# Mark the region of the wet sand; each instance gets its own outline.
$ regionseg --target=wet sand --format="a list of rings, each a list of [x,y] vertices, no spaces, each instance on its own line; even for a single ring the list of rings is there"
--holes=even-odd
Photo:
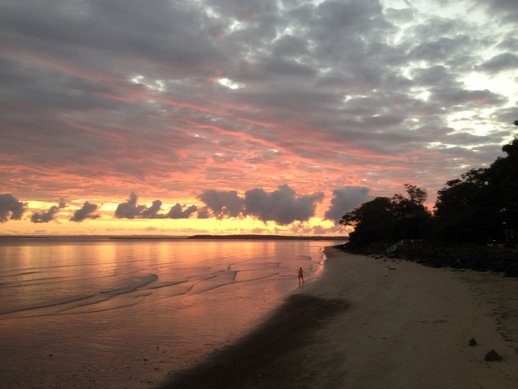
[[[197,367],[174,375],[161,388],[343,388],[349,389],[454,388],[518,388],[518,279],[505,278],[499,274],[429,268],[412,262],[370,258],[348,254],[329,247],[325,273],[321,279],[304,287],[289,299],[259,328],[237,343],[215,353]],[[501,362],[485,362],[484,355],[493,348],[504,358]],[[477,340],[477,346],[468,346],[471,338]]]

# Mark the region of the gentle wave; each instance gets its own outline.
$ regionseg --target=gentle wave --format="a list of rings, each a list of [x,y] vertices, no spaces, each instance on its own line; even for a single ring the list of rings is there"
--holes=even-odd
[[[148,289],[155,289],[166,288],[172,286],[174,286],[188,282],[187,280],[182,280],[180,281],[170,281],[164,282],[149,286]]]
[[[123,278],[115,281],[118,285],[96,291],[92,293],[75,295],[25,306],[14,307],[9,309],[0,310],[0,318],[11,317],[34,317],[54,315],[63,315],[99,312],[123,308],[135,305],[141,302],[154,291],[169,289],[160,298],[167,298],[189,294],[202,294],[223,287],[241,283],[259,281],[273,278],[280,275],[280,271],[267,272],[267,268],[276,268],[280,266],[280,262],[264,262],[255,264],[243,270],[231,270],[231,265],[225,270],[221,270],[199,277],[192,276],[188,279],[178,280],[166,280],[158,282],[159,278],[157,274],[152,273]],[[47,277],[19,282],[9,285],[0,285],[0,288],[25,287],[40,286],[44,284],[59,281],[63,277]],[[204,266],[199,269],[208,270]],[[135,295],[131,295],[139,292],[145,292]]]
[[[89,299],[95,296],[95,294],[88,294],[90,295],[74,296],[68,297],[63,299],[45,303],[32,305],[18,308],[5,310],[0,311],[0,315],[4,315],[36,310],[41,309],[50,308],[62,305],[64,305]]]
[[[62,280],[64,278],[61,276],[56,276],[54,277],[47,277],[31,279],[32,280],[11,281],[5,282],[0,284],[1,288],[18,288],[29,287],[54,283],[58,280]]]
[[[233,279],[226,282],[221,283],[217,283],[213,285],[196,285],[192,288],[191,293],[198,294],[207,292],[223,287],[236,284],[245,283],[264,280],[272,278],[277,276],[281,273],[276,272],[275,273],[265,274],[267,275],[258,276],[254,278],[239,280]]]
[[[126,281],[129,281],[129,284],[123,286],[105,290],[103,290],[99,293],[106,295],[111,296],[117,296],[117,295],[130,293],[140,288],[142,288],[152,283],[159,279],[158,275],[154,274],[149,274],[129,279],[126,279]]]
[[[119,280],[123,285],[86,294],[69,296],[53,300],[25,306],[21,306],[0,310],[0,316],[12,315],[21,316],[37,316],[57,314],[65,312],[84,306],[89,306],[99,304],[122,295],[126,295],[145,288],[149,285],[158,280],[158,275],[152,273]],[[19,287],[39,285],[42,284],[28,283],[30,284],[16,285]]]
[[[110,257],[100,256],[99,262],[92,261],[93,255],[82,261],[69,262],[66,266],[55,262],[43,268],[39,262],[33,266],[7,267],[0,270],[0,298],[4,302],[0,308],[0,320],[16,317],[30,317],[56,315],[68,315],[107,311],[137,305],[153,294],[158,300],[185,295],[197,295],[210,292],[216,289],[235,285],[276,279],[281,280],[295,279],[294,272],[301,263],[310,278],[313,271],[312,256],[287,251],[284,255],[272,256],[268,253],[251,261],[249,257],[236,254],[207,256],[208,263],[177,260],[175,256],[171,259],[153,262],[145,261],[140,257]],[[138,270],[150,270],[150,273],[139,273]]]

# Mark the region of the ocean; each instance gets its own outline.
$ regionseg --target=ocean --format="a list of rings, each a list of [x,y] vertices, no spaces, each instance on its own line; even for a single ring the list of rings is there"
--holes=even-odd
[[[89,388],[150,388],[165,380],[170,374],[193,365],[210,353],[237,339],[253,329],[289,295],[298,290],[297,269],[303,267],[306,285],[320,276],[325,259],[322,248],[339,243],[335,241],[298,240],[239,240],[145,239],[71,238],[65,239],[1,239],[0,247],[0,387],[5,388]]]

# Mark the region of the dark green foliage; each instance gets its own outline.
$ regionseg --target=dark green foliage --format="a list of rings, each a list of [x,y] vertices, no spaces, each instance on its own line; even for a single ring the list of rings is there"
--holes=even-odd
[[[367,245],[372,242],[380,241],[389,239],[387,234],[392,232],[395,221],[395,217],[392,213],[392,205],[390,199],[386,197],[378,197],[373,200],[365,203],[359,207],[345,214],[341,219],[340,224],[356,228],[349,236],[349,241],[348,246],[352,246],[361,247]]]
[[[435,207],[435,214],[432,233],[435,238],[458,242],[485,243],[493,241],[512,241],[518,224],[518,139],[501,148],[508,156],[498,158],[489,168],[481,169],[473,169],[462,175],[460,179],[448,181],[445,187],[438,192],[438,197]]]
[[[504,146],[502,149],[507,155],[506,157],[497,159],[489,168],[490,174],[488,178],[492,184],[499,188],[501,220],[504,227],[516,230],[518,227],[518,139],[514,139],[512,143]]]
[[[495,188],[486,181],[484,175],[484,169],[470,171],[462,175],[460,179],[448,181],[445,187],[438,192],[438,198],[435,207],[435,215],[432,230],[433,236],[439,239],[452,241],[485,243],[488,238],[488,228],[493,222],[492,217],[498,208],[496,204],[491,202],[491,198],[495,196]],[[495,231],[492,225],[490,230]]]
[[[474,243],[483,244],[494,242],[516,243],[518,236],[518,139],[514,139],[510,144],[505,145],[502,149],[506,156],[497,158],[488,168],[473,169],[461,175],[459,179],[450,180],[439,192],[433,217],[424,206],[426,191],[415,186],[406,184],[406,196],[397,194],[392,197],[378,197],[345,214],[339,224],[356,228],[350,235],[349,248],[354,249],[364,248],[377,242],[393,242],[405,239],[413,239],[426,238],[455,243]]]
[[[426,199],[426,191],[412,185],[405,185],[407,192],[407,198],[398,193],[391,198],[385,197],[378,197],[345,214],[340,222],[342,225],[355,227],[355,230],[349,236],[349,247],[353,248],[365,246],[373,242],[380,241],[393,241],[403,239],[417,239],[423,236],[425,229],[431,218],[430,214],[424,206],[424,202]]]

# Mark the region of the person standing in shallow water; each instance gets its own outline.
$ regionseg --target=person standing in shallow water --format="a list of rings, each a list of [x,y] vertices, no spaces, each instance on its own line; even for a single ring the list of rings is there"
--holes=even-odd
[[[303,284],[304,282],[304,273],[302,267],[300,267],[298,271],[298,279],[299,285]]]

